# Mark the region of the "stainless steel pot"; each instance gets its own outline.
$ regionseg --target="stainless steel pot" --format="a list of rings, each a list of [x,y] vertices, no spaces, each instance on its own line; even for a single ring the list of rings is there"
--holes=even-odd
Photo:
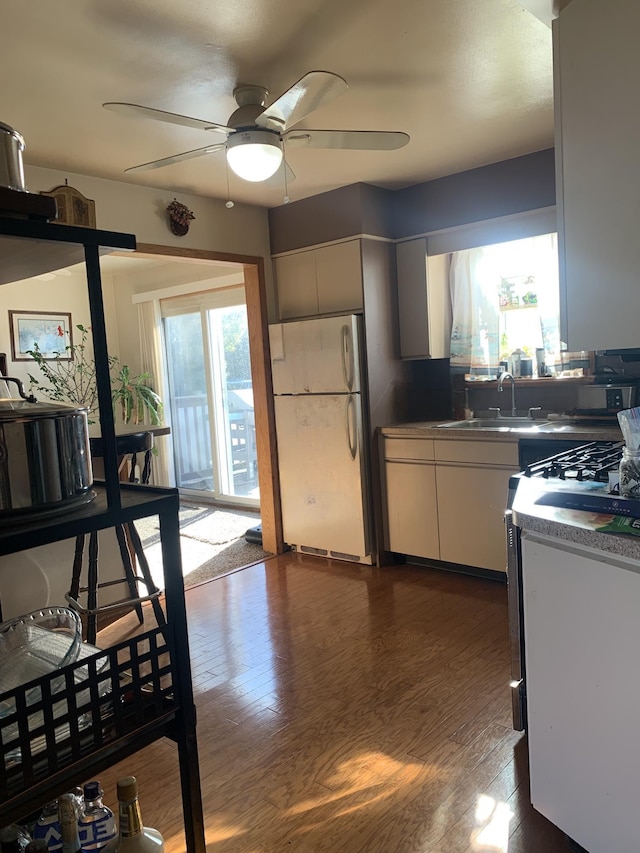
[[[21,134],[7,124],[0,122],[0,186],[15,190],[27,192],[24,177],[22,154],[25,148],[25,143]]]
[[[18,512],[47,511],[70,508],[90,500],[93,496],[91,489],[93,478],[89,445],[87,413],[86,409],[59,403],[38,402],[35,397],[26,395],[21,381],[12,377],[0,377],[4,382],[16,382],[21,398],[0,398],[0,516],[13,515]]]

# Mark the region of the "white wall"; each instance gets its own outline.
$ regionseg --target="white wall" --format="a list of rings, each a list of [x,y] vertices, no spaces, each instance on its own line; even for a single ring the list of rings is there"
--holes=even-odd
[[[70,267],[71,276],[58,275],[51,280],[44,281],[34,278],[0,286],[0,351],[7,353],[8,371],[9,375],[20,378],[28,388],[28,374],[40,375],[38,367],[31,361],[13,361],[11,345],[9,311],[47,311],[71,313],[73,343],[79,343],[80,335],[76,325],[91,326],[84,267]],[[119,346],[118,326],[116,321],[113,288],[113,276],[106,275],[103,279],[103,290],[106,320],[109,333],[110,351],[117,355]]]
[[[276,320],[267,213],[265,208],[239,204],[230,209],[226,208],[224,200],[207,198],[140,186],[133,184],[30,166],[25,166],[26,186],[30,192],[49,191],[66,182],[96,202],[96,224],[98,228],[134,234],[138,242],[169,246],[222,252],[263,258],[269,303],[269,316],[271,323]],[[177,237],[170,232],[166,208],[175,197],[195,214],[187,236]]]

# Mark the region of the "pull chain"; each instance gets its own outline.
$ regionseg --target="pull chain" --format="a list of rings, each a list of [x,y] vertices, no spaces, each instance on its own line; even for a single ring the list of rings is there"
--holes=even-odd
[[[284,182],[284,188],[285,192],[283,202],[283,204],[288,204],[290,200],[288,194],[287,171],[287,163],[286,158],[284,155],[284,142],[283,145],[283,160]]]
[[[226,177],[227,185],[227,194],[228,198],[225,204],[226,208],[230,209],[234,207],[234,203],[230,197],[229,171],[228,162],[226,156],[226,149],[225,152]]]

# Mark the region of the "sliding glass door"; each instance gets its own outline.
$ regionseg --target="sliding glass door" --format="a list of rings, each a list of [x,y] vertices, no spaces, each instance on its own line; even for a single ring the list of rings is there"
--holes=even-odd
[[[259,502],[254,414],[246,307],[244,303],[244,287],[202,293],[161,302],[165,338],[176,484],[186,496],[209,497],[226,502],[257,506]]]

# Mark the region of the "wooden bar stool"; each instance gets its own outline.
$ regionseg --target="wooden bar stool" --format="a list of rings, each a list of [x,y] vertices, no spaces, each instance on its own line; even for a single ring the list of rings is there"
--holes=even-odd
[[[100,582],[98,568],[98,532],[93,530],[89,535],[87,577],[86,585],[80,585],[83,565],[86,536],[82,533],[76,539],[71,585],[65,597],[69,604],[86,618],[86,641],[95,646],[97,631],[97,613],[130,606],[135,609],[140,625],[144,620],[142,604],[147,601],[151,602],[158,625],[166,624],[165,615],[159,600],[161,591],[154,583],[140,538],[133,522],[128,522],[114,527],[124,570],[124,578]],[[151,468],[151,457],[153,445],[153,433],[139,432],[134,434],[117,436],[116,444],[121,472],[127,456],[131,455],[130,472],[125,478],[131,482],[138,482],[137,474],[136,455],[142,451],[145,455],[140,480],[143,484],[149,483]],[[128,596],[106,605],[99,605],[99,590],[121,584],[127,584]],[[100,457],[102,453],[102,439],[90,439],[92,456]],[[141,573],[137,575],[132,556],[132,551]],[[86,605],[80,604],[80,595],[86,593]]]

